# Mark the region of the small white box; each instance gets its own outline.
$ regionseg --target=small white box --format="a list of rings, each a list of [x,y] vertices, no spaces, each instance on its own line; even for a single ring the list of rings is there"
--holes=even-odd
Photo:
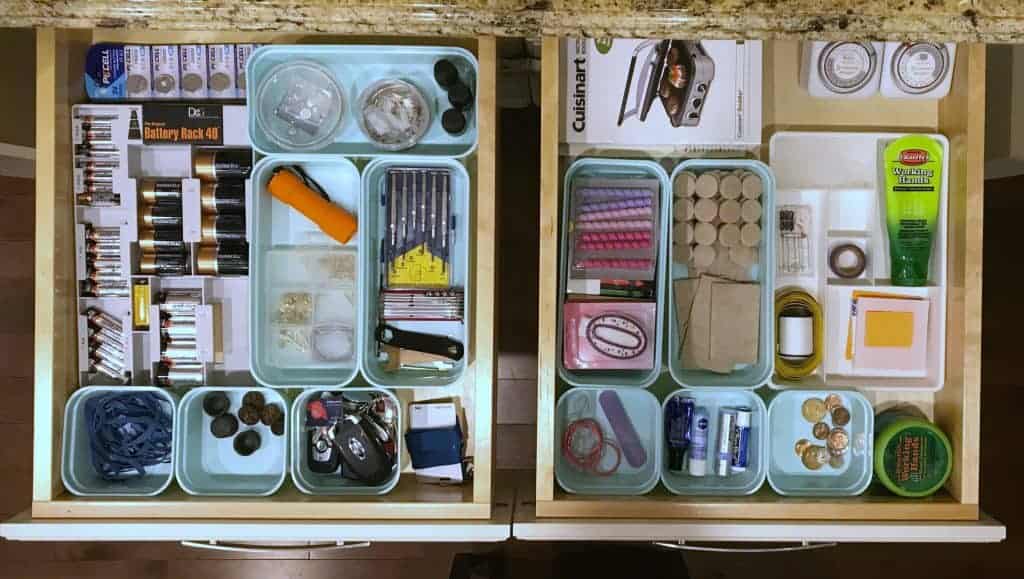
[[[259,45],[255,44],[236,44],[235,48],[236,80],[235,84],[238,98],[246,98],[246,91],[247,87],[246,76],[246,71],[247,63],[252,53]]]
[[[153,78],[153,97],[163,99],[176,99],[181,97],[180,84],[180,64],[179,47],[175,45],[152,46]]]
[[[124,50],[126,69],[126,98],[131,99],[146,99],[152,97],[152,63],[150,47],[146,45],[125,45]]]
[[[954,42],[942,43],[916,42],[907,43],[895,42],[886,42],[881,78],[881,95],[892,98],[921,99],[941,99],[949,93],[954,69],[956,46]]]
[[[207,97],[207,68],[206,47],[202,45],[183,45],[179,47],[180,53],[180,80],[182,97],[188,99],[202,99]]]
[[[657,39],[567,39],[563,45],[564,76],[561,81],[564,122],[560,128],[561,141],[582,150],[596,146],[650,150],[735,150],[752,148],[761,145],[762,89],[762,45],[761,41],[683,40]]]
[[[207,46],[208,76],[209,97],[214,98],[229,98],[233,99],[237,97],[236,78],[236,58],[234,45],[224,44]]]
[[[867,98],[878,93],[881,73],[884,44],[880,42],[840,42],[808,41],[803,43],[802,55],[800,65],[800,82],[810,95],[821,98],[844,98],[848,99]]]

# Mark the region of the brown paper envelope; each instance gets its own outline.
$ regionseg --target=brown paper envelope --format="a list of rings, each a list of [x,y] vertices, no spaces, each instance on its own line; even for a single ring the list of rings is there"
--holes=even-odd
[[[709,357],[716,362],[711,365],[718,366],[737,364],[753,364],[757,362],[759,330],[760,286],[756,284],[714,283],[712,290],[712,296],[710,318],[710,346]]]
[[[688,346],[691,350],[687,357],[691,355],[696,368],[706,368],[710,360],[711,299],[712,295],[712,287],[715,282],[715,278],[701,275],[691,309],[687,331],[687,338]]]
[[[679,332],[681,345],[686,342],[686,338],[690,315],[699,282],[699,278],[691,278],[677,280],[673,282],[674,292],[676,321]]]

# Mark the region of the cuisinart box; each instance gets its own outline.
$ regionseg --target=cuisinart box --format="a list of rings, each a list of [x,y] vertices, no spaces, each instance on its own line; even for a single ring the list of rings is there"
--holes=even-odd
[[[616,39],[569,39],[565,41],[563,86],[564,118],[560,141],[571,145],[581,145],[649,149],[743,149],[761,145],[762,65],[762,45],[760,41],[712,41]]]

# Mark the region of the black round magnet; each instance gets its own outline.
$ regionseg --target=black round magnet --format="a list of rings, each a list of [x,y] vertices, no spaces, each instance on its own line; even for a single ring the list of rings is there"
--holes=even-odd
[[[458,72],[455,66],[449,60],[443,59],[435,63],[434,68],[434,77],[436,82],[443,88],[448,89],[458,81]]]
[[[473,96],[468,86],[461,82],[458,82],[449,88],[448,99],[452,106],[461,110],[471,105],[473,98]]]
[[[443,113],[441,120],[443,129],[448,133],[452,135],[460,135],[465,131],[466,125],[466,118],[462,112],[455,108],[450,108]]]
[[[248,430],[239,434],[234,440],[234,448],[237,453],[242,456],[249,456],[259,449],[261,442],[259,433],[254,430]]]

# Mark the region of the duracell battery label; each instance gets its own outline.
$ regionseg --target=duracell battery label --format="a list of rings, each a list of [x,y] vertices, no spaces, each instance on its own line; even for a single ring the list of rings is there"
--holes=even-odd
[[[176,143],[198,145],[223,145],[223,109],[221,105],[206,104],[143,103],[143,142],[147,145]]]

